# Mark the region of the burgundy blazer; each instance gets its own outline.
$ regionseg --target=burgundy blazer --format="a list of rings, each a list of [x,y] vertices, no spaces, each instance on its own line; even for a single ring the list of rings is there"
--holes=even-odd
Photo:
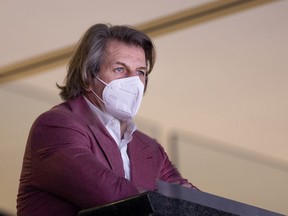
[[[116,143],[102,124],[93,114],[84,98],[81,96],[65,102],[40,115],[33,124],[28,139],[24,157],[17,201],[17,211],[19,216],[34,215],[48,216],[53,215],[71,216],[76,215],[80,210],[105,204],[138,194],[138,188],[144,188],[148,190],[156,190],[156,179],[170,182],[180,181],[182,183],[187,183],[171,163],[162,147],[154,140],[139,131],[134,132],[132,141],[128,145],[128,154],[130,159],[131,181],[124,179],[124,171],[120,152]]]

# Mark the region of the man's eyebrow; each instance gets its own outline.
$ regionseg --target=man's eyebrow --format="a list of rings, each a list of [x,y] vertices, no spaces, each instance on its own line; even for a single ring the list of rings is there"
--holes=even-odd
[[[147,70],[147,66],[142,66],[138,67],[138,69],[143,69]]]
[[[126,64],[124,62],[120,62],[118,61],[114,64],[118,64],[123,66],[129,69],[131,68]],[[137,69],[147,70],[147,66],[139,66],[141,67],[137,67]]]
[[[123,66],[128,67],[125,63],[117,61],[115,64],[118,64]]]

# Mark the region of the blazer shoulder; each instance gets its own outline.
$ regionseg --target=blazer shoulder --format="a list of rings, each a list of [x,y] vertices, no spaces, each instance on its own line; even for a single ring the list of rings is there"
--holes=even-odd
[[[138,130],[136,130],[133,135],[133,137],[134,137],[143,141],[151,142],[155,143],[153,142],[157,143],[156,139],[153,138],[142,132]]]
[[[38,116],[34,123],[34,127],[35,125],[39,125],[59,126],[70,125],[68,126],[78,125],[82,123],[84,123],[82,118],[76,115],[75,114],[72,109],[69,103],[69,102],[66,101],[53,107],[49,110],[45,112]]]
[[[144,133],[138,130],[136,130],[133,135],[133,141],[134,141],[138,143],[142,143],[142,145],[148,147],[146,148],[151,148],[155,150],[160,150],[162,152],[164,151],[163,147],[161,145],[156,139],[151,137]]]

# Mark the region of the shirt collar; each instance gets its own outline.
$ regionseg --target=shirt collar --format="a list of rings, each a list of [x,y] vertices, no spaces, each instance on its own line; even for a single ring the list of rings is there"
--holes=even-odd
[[[99,119],[102,124],[108,129],[109,127],[110,131],[112,129],[111,126],[115,122],[120,125],[120,121],[109,114],[105,112],[104,112],[97,107],[93,104],[84,96],[85,99],[92,111]],[[133,133],[137,128],[135,124],[132,120],[128,120],[127,128],[125,133],[124,135],[124,139],[126,135],[127,137],[127,133],[131,135],[133,134]]]

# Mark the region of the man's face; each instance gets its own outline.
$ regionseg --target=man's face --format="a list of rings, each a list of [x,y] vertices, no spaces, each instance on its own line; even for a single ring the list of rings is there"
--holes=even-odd
[[[147,73],[147,68],[144,50],[140,47],[133,45],[129,45],[123,42],[115,41],[117,40],[113,40],[108,42],[105,49],[103,62],[98,73],[98,77],[106,83],[109,83],[114,80],[117,79],[135,76],[138,76],[145,86],[145,80]],[[105,85],[98,80],[94,79],[90,87],[93,89],[96,94],[102,97],[102,93]]]
[[[99,78],[108,83],[113,80],[116,79],[134,76],[139,76],[139,77],[145,86],[145,78],[147,71],[147,69],[144,50],[140,47],[135,46],[133,45],[129,45],[125,43],[117,41],[108,41],[104,54],[104,59],[103,63],[100,68],[99,75],[98,73]]]

